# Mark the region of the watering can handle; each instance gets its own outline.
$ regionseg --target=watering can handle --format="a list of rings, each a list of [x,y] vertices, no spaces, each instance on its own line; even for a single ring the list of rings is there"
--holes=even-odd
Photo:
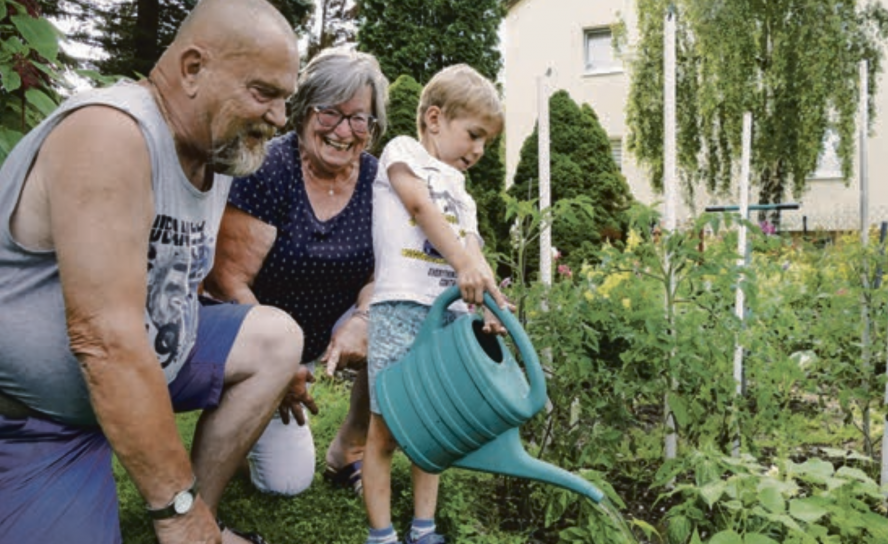
[[[536,352],[527,334],[516,317],[510,311],[500,308],[490,294],[485,291],[484,296],[484,303],[500,321],[509,333],[513,340],[524,364],[525,370],[530,387],[529,399],[532,406],[544,406],[546,399],[546,387],[545,378]],[[461,296],[458,286],[451,286],[440,295],[433,304],[417,338],[430,335],[436,330],[442,328],[444,311]]]

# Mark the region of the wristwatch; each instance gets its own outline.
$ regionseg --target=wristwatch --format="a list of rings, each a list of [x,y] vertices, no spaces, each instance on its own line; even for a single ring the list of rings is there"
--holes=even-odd
[[[170,503],[165,506],[155,509],[147,507],[148,516],[155,520],[159,520],[166,519],[187,514],[193,508],[198,496],[198,487],[196,477],[189,488],[179,492],[175,495]]]

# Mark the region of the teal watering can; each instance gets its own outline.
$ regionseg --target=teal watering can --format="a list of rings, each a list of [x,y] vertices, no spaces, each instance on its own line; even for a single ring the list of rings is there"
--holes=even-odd
[[[424,471],[436,474],[451,466],[541,481],[559,486],[586,496],[598,503],[604,498],[602,492],[589,482],[560,468],[533,458],[522,447],[518,427],[542,409],[547,399],[545,378],[536,353],[520,323],[509,311],[500,309],[486,292],[485,303],[500,320],[512,337],[524,363],[526,376],[500,337],[482,332],[483,320],[477,315],[466,315],[443,327],[443,315],[448,306],[461,297],[457,287],[451,287],[439,296],[433,305],[411,349],[403,359],[383,370],[377,377],[376,391],[380,410],[392,434],[407,456]]]

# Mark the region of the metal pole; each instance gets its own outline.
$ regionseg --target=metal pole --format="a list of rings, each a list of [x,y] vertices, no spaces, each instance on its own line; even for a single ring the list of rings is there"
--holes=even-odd
[[[742,288],[744,277],[742,271],[747,264],[748,251],[747,240],[747,227],[745,222],[749,217],[749,187],[751,156],[752,116],[750,112],[745,112],[743,120],[741,170],[739,183],[740,199],[740,216],[744,221],[740,226],[738,236],[738,265],[741,269],[741,273],[736,291],[735,314],[740,321],[740,332],[745,327],[745,293]],[[738,400],[744,393],[743,383],[744,379],[743,361],[744,351],[739,332],[735,343],[733,373],[735,384],[735,390]],[[738,425],[731,455],[738,458],[740,453],[740,430]]]
[[[674,5],[669,5],[664,24],[664,187],[664,228],[668,236],[676,229],[676,202],[677,198],[676,177],[677,164],[676,143],[676,16],[674,12]],[[666,419],[667,433],[664,446],[666,459],[674,459],[677,454],[677,436],[674,415],[669,406],[668,397],[664,400]],[[672,297],[674,291],[675,281],[671,265],[671,256],[668,252],[665,256],[666,271],[668,271],[667,292],[665,298],[666,314],[672,336],[676,334],[672,320],[674,315]],[[670,352],[670,364],[675,354]]]
[[[538,77],[539,123],[538,131],[539,179],[539,208],[541,213],[547,213],[551,204],[550,189],[550,157],[549,96],[547,82],[551,72],[550,67],[543,76]],[[551,225],[549,221],[544,221],[541,226],[540,243],[540,275],[542,283],[549,287],[552,283]]]

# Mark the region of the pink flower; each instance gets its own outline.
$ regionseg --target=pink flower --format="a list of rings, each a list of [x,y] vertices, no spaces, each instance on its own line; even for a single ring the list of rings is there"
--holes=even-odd
[[[768,221],[764,221],[760,223],[760,227],[762,231],[765,235],[772,235],[776,234],[776,227]]]
[[[504,289],[509,287],[512,283],[512,281],[510,277],[506,277],[500,282],[499,287],[500,289]]]
[[[560,264],[562,265],[558,265],[557,270],[560,275],[564,276],[569,278],[572,277],[572,272],[568,265],[564,264]]]

